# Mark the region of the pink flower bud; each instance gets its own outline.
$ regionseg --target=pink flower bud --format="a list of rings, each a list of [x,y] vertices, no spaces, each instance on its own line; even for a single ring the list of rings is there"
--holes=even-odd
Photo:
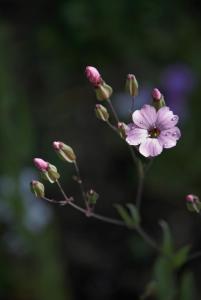
[[[56,151],[61,149],[63,143],[59,141],[54,141],[53,144],[54,151],[55,149]]]
[[[193,203],[195,199],[195,196],[191,194],[187,194],[189,195],[186,195],[186,201],[189,202]]]
[[[91,66],[87,66],[85,72],[86,76],[90,83],[96,87],[97,86],[102,82],[101,76],[97,69],[96,68]]]
[[[154,100],[158,101],[161,99],[161,95],[162,96],[160,91],[156,88],[154,88],[152,92],[153,101]]]
[[[41,171],[47,171],[49,165],[48,162],[47,162],[42,159],[38,158],[34,158],[33,162],[34,162],[35,167]]]

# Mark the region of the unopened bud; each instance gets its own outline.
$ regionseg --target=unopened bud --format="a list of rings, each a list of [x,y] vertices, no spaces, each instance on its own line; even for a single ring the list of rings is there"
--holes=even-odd
[[[123,122],[119,122],[118,125],[119,135],[120,133],[121,138],[125,139],[127,135],[126,134],[126,130],[128,126],[124,123]]]
[[[192,212],[196,212],[199,213],[201,209],[201,204],[200,200],[198,196],[192,194],[188,194],[186,197],[186,201],[187,209]]]
[[[106,108],[103,106],[99,104],[98,103],[95,107],[95,113],[98,119],[103,120],[101,121],[107,122],[109,118],[109,114]]]
[[[34,159],[33,161],[36,168],[41,171],[46,171],[48,168],[48,162],[47,162],[40,158],[34,158]]]
[[[47,173],[48,177],[47,179],[52,183],[56,181],[60,178],[60,175],[57,170],[56,166],[55,166],[51,164],[50,163],[48,167],[48,171]]]
[[[113,90],[112,87],[111,87],[104,82],[102,82],[102,83],[98,85],[95,89],[96,96],[99,101],[108,100],[112,94]]]
[[[61,159],[70,163],[74,163],[76,160],[76,156],[73,150],[70,146],[67,145],[62,142],[56,141],[57,142],[53,142],[53,147],[54,149],[57,153]]]
[[[164,97],[159,90],[160,89],[154,88],[152,92],[153,106],[157,109],[155,110],[159,110],[162,107],[166,105],[165,102]]]
[[[138,83],[135,76],[133,74],[129,74],[127,75],[126,86],[126,91],[133,97],[134,97],[138,95]]]
[[[87,198],[87,201],[89,205],[95,205],[97,201],[97,200],[99,197],[98,192],[97,194],[94,190],[90,189],[86,194]]]
[[[154,88],[152,92],[152,97],[154,101],[159,101],[160,100],[162,95],[160,91],[156,88]]]
[[[33,192],[35,196],[39,198],[43,198],[45,195],[45,190],[44,186],[41,182],[34,180],[32,182],[31,180],[30,187],[32,192]]]
[[[87,78],[91,84],[95,87],[97,87],[102,81],[101,75],[100,74],[96,68],[92,66],[87,66],[85,70],[85,73]]]

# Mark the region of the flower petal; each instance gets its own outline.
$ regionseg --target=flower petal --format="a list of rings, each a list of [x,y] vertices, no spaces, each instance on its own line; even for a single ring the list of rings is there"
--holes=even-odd
[[[161,108],[160,108],[157,113],[156,127],[162,130],[168,129],[174,127],[177,123],[179,119],[180,118],[176,115],[174,115],[172,111],[170,111],[169,107],[165,106]]]
[[[144,106],[141,110],[137,110],[132,114],[133,121],[137,126],[141,128],[148,129],[154,126],[156,121],[157,115],[156,111],[154,107],[150,105],[144,105]]]
[[[127,136],[126,141],[131,145],[138,145],[144,141],[145,141],[145,140],[148,136],[148,131],[146,129],[138,128],[133,128],[135,129],[131,129],[131,130],[126,132]]]
[[[159,143],[165,148],[170,148],[175,146],[177,142],[177,141],[181,136],[181,135],[180,131],[178,127],[173,127],[173,128],[165,130],[163,130],[160,134],[158,138]]]
[[[162,152],[163,148],[156,138],[148,138],[142,143],[141,144],[139,148],[139,152],[144,156],[147,157],[153,157],[158,155]]]

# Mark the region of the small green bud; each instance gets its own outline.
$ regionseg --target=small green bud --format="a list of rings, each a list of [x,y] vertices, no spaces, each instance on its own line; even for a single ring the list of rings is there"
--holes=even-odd
[[[113,89],[103,81],[102,83],[98,85],[95,89],[96,96],[99,101],[101,101],[109,99],[113,92]]]
[[[119,122],[118,125],[118,130],[120,135],[122,139],[125,139],[127,135],[126,134],[126,129],[127,125],[125,123],[121,122]]]
[[[75,163],[76,159],[76,156],[72,148],[69,146],[63,143],[63,142],[62,142],[57,141],[53,142],[53,147],[55,151],[56,151],[60,158],[61,158],[66,161],[70,163]]]
[[[98,119],[103,120],[101,121],[107,122],[109,118],[109,114],[106,108],[103,106],[99,104],[98,103],[95,107],[95,113]]]
[[[44,186],[41,182],[34,180],[32,182],[31,180],[30,186],[32,193],[34,193],[35,196],[39,198],[43,198],[45,195],[45,190]]]
[[[90,189],[86,194],[87,198],[87,201],[89,205],[95,205],[97,201],[97,200],[99,197],[98,192],[97,194],[94,190]]]
[[[126,86],[126,90],[132,97],[136,97],[138,94],[138,83],[135,76],[133,74],[129,74],[127,75]]]
[[[51,183],[53,183],[59,179],[60,177],[60,175],[57,170],[56,166],[53,165],[49,163],[48,166],[48,167],[47,171],[42,171],[42,173],[41,173],[43,178],[47,180]]]

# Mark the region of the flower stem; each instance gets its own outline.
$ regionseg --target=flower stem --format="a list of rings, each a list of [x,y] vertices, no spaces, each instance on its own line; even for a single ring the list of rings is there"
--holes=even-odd
[[[138,172],[138,184],[137,189],[136,202],[136,206],[139,212],[141,205],[142,199],[142,195],[144,183],[144,168],[141,160],[139,158],[137,166]]]
[[[64,200],[60,201],[56,201],[56,200],[45,197],[41,198],[49,202],[58,204],[62,205],[66,205],[66,204],[70,206],[84,214],[86,216],[94,218],[104,222],[120,226],[125,227],[132,230],[136,230],[137,233],[142,237],[145,242],[151,246],[151,247],[160,252],[161,251],[154,240],[144,231],[140,225],[132,227],[127,226],[125,222],[120,220],[108,217],[98,214],[91,212],[91,214],[89,216],[87,213],[87,209],[85,209],[72,202],[72,198],[69,198],[65,193],[59,181],[56,182],[59,188],[59,189],[64,197]]]
[[[135,97],[133,96],[131,96],[131,107],[130,112],[132,117],[133,110],[134,112],[134,107]]]
[[[76,162],[75,160],[74,165],[78,179],[78,181],[77,181],[80,187],[81,193],[84,200],[85,204],[87,203],[86,195],[84,187],[82,178],[81,177],[80,171],[77,161]]]
[[[115,119],[118,125],[119,122],[119,119],[117,114],[110,99],[107,99],[107,101],[110,107]]]
[[[138,173],[138,183],[136,201],[136,205],[139,211],[141,205],[141,201],[143,189],[144,181],[144,172],[143,165],[140,159],[138,159],[132,146],[127,144],[131,153],[132,158],[134,163],[137,167]],[[107,100],[110,106],[112,112],[117,123],[119,122],[119,119],[117,114],[114,108],[110,99]],[[112,125],[108,120],[107,122],[108,126],[119,135],[119,133],[116,127]]]

